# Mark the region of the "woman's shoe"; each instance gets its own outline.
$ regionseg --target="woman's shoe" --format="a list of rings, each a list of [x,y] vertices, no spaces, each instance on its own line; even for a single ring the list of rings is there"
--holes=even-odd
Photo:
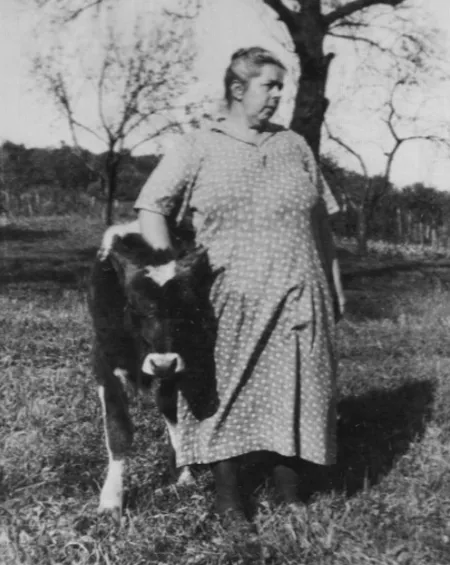
[[[242,498],[239,480],[239,465],[236,459],[229,459],[217,462],[213,466],[213,472],[215,480],[216,491],[215,512],[219,517],[223,527],[229,532],[241,537],[247,535],[256,533],[256,528],[250,521],[247,516]]]
[[[298,505],[303,503],[301,488],[302,484],[300,470],[300,460],[296,458],[284,457],[280,456],[275,463],[273,470],[273,476],[276,490],[282,501],[289,505]]]
[[[212,468],[215,481],[216,494],[215,509],[216,513],[221,516],[233,511],[233,513],[245,515],[240,489],[238,473],[239,473],[239,463],[234,459],[227,459],[213,464]]]

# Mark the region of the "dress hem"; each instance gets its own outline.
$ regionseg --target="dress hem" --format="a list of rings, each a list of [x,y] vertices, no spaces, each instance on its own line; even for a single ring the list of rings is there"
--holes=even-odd
[[[281,450],[277,448],[265,446],[242,450],[237,450],[233,452],[229,452],[225,457],[221,456],[197,458],[198,457],[186,458],[177,458],[176,464],[177,468],[193,465],[207,465],[231,458],[247,455],[260,452],[266,452],[275,453],[284,457],[297,457],[305,461],[319,465],[326,466],[330,466],[336,464],[336,456],[331,456],[320,460],[317,458],[308,457],[300,455],[296,452],[288,450]]]

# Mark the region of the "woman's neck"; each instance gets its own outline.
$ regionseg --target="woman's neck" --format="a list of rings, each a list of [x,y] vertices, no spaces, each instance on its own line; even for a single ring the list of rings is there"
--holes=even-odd
[[[264,130],[264,125],[260,122],[254,124],[250,118],[244,113],[242,107],[231,106],[233,107],[229,108],[225,114],[225,118],[230,125],[245,136],[252,138],[258,138]]]

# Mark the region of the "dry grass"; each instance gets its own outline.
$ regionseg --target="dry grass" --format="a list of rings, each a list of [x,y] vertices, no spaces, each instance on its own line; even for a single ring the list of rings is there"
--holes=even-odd
[[[90,329],[83,288],[102,226],[68,218],[9,226],[1,242],[0,312],[2,333],[0,344],[0,442],[1,456],[0,563],[7,565],[72,564],[137,565],[152,564],[395,565],[447,565],[450,561],[450,348],[450,271],[438,269],[394,271],[347,278],[349,313],[338,329],[341,354],[340,387],[340,454],[337,466],[327,472],[312,467],[306,476],[312,495],[305,507],[294,513],[276,504],[268,481],[247,465],[247,482],[251,487],[259,536],[257,544],[228,536],[211,513],[212,481],[208,470],[200,471],[196,488],[181,490],[169,487],[164,430],[151,402],[141,400],[134,410],[137,431],[135,456],[130,463],[125,514],[120,525],[96,516],[95,510],[106,461],[97,399],[89,370]]]

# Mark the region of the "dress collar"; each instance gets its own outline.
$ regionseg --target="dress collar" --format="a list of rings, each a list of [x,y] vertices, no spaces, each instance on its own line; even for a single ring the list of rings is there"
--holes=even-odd
[[[243,132],[237,129],[232,122],[229,121],[226,117],[220,116],[211,123],[210,130],[219,132],[245,143],[256,146],[260,146],[271,137],[278,132],[286,130],[285,128],[277,124],[271,123],[272,122],[267,123],[264,129],[259,136],[255,139],[250,136],[246,136]]]

